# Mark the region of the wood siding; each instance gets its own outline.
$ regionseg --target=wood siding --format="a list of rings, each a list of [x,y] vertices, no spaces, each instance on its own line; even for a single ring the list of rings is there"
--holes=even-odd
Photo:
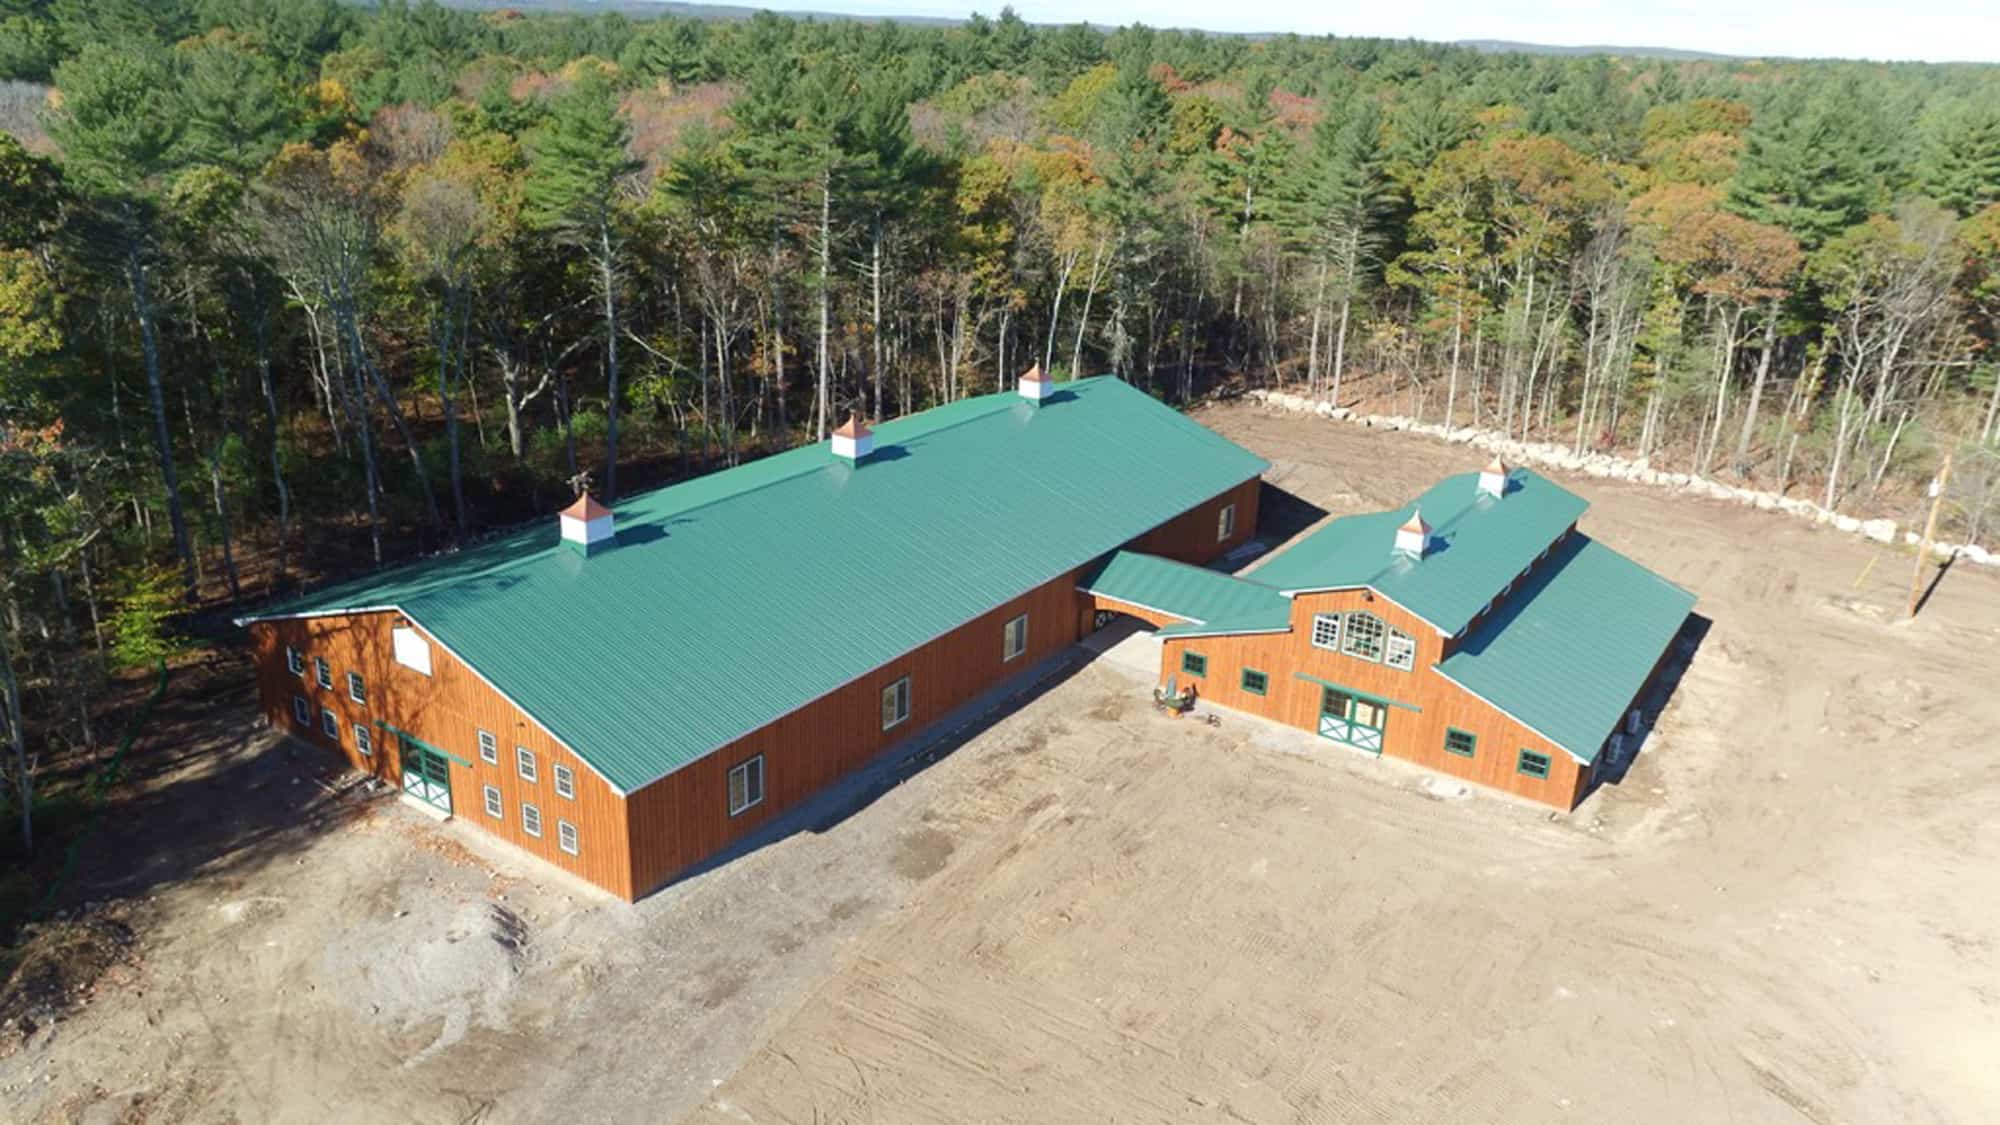
[[[1568,753],[1434,671],[1447,643],[1433,627],[1384,597],[1359,590],[1303,595],[1294,600],[1290,633],[1164,639],[1162,672],[1196,684],[1202,698],[1317,733],[1322,685],[1299,675],[1316,677],[1389,702],[1382,752],[1450,775],[1567,810],[1573,807],[1587,789],[1589,770]],[[1405,671],[1310,645],[1314,614],[1358,610],[1369,611],[1417,640],[1415,670]],[[1549,776],[1538,779],[1518,772],[1518,752],[1524,749],[1549,756]],[[1469,759],[1446,751],[1443,740],[1450,727],[1476,736],[1475,756]],[[1258,697],[1239,686],[1245,667],[1267,675],[1268,693]],[[1196,678],[1182,671],[1183,654],[1191,651],[1207,657],[1207,674]]]
[[[259,622],[249,627],[257,661],[260,704],[270,722],[306,742],[338,751],[349,765],[400,787],[402,771],[395,737],[374,723],[384,721],[473,764],[450,763],[453,815],[624,898],[633,897],[624,799],[576,756],[427,635],[433,671],[429,677],[394,661],[392,631],[402,615],[379,612]],[[353,725],[368,722],[376,740],[373,758],[363,758],[356,749]],[[577,825],[580,846],[574,857],[559,850],[559,820]],[[342,721],[338,746],[320,731],[320,708],[331,707]],[[542,815],[542,836],[531,837],[522,829],[522,803],[533,803]],[[574,798],[563,798],[556,793],[554,767],[559,763],[575,773]],[[536,754],[536,782],[519,777],[515,748],[524,747]],[[312,710],[311,729],[303,729],[292,719],[292,698],[303,694]],[[480,759],[477,730],[495,734],[498,762],[490,765]],[[315,680],[312,658],[326,658],[332,666],[334,689],[321,689]],[[359,671],[365,679],[366,705],[350,701],[345,675]],[[502,819],[484,812],[483,786],[496,785],[502,796]],[[285,647],[295,646],[307,660],[303,676],[289,674]]]
[[[1125,544],[1126,548],[1195,564],[1208,563],[1247,541],[1255,534],[1262,478],[1251,478]],[[1221,510],[1231,503],[1236,509],[1234,532],[1225,538],[1217,538]]]
[[[261,622],[251,626],[263,709],[271,722],[309,742],[333,748],[318,727],[319,708],[330,705],[342,719],[338,750],[350,764],[400,786],[401,770],[393,738],[379,728],[372,760],[356,753],[351,726],[381,719],[473,764],[451,763],[453,811],[459,817],[629,900],[649,893],[997,684],[1076,642],[1089,625],[1073,572],[1066,573],[659,780],[622,797],[567,748],[426,634],[434,667],[430,677],[395,663],[391,632],[402,615],[386,612]],[[1140,536],[1127,546],[1194,563],[1208,562],[1253,536],[1261,481],[1253,477]],[[729,815],[728,774],[734,767],[759,754],[764,756],[764,799],[736,816]],[[888,730],[882,729],[882,689],[904,675],[911,677],[910,715]],[[1029,616],[1026,652],[1003,660],[1003,627],[1022,612]],[[555,795],[553,766],[559,762],[576,772],[576,797],[568,800]],[[581,854],[571,857],[558,848],[558,818],[577,824]],[[544,816],[541,838],[528,836],[521,828],[521,802],[534,802]],[[537,755],[538,779],[530,784],[517,774],[514,750],[525,746]],[[501,790],[505,816],[499,821],[484,815],[482,788],[490,783]],[[366,707],[346,699],[346,672],[361,671],[368,685]],[[317,688],[310,660],[317,655],[333,663],[334,690]],[[497,735],[499,763],[481,762],[476,735],[481,728]],[[291,699],[304,694],[315,718],[309,731],[292,723]],[[309,661],[303,678],[287,672],[285,648],[296,646]],[[1218,539],[1220,511],[1236,505],[1234,531]]]
[[[633,794],[628,798],[634,886],[641,895],[665,885],[679,874],[929,726],[934,721],[1012,675],[1076,642],[1090,625],[1075,586],[1080,572],[1064,575],[899,658]],[[1260,479],[1253,478],[1166,522],[1128,545],[1196,563],[1209,561],[1247,540],[1254,532]],[[729,816],[728,774],[736,765],[763,754],[766,796],[760,806]],[[911,677],[911,718],[886,731],[881,728],[882,689],[906,674]],[[1024,612],[1029,615],[1028,651],[1012,661],[1001,661],[1004,623]],[[1216,535],[1221,508],[1237,505],[1235,532],[1219,541]]]

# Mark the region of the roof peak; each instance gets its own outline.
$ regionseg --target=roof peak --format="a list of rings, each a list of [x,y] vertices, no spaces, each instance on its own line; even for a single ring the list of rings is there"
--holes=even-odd
[[[613,515],[610,509],[597,501],[586,491],[582,491],[571,505],[562,511],[560,515],[587,522]]]

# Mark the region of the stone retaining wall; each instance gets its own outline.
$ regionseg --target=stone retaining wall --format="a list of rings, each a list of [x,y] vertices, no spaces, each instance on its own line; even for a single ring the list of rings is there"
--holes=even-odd
[[[1782,513],[1888,544],[1920,545],[1920,529],[1901,529],[1894,520],[1883,518],[1865,520],[1826,509],[1808,501],[1731,485],[1692,474],[1654,469],[1645,458],[1630,460],[1602,453],[1577,454],[1567,447],[1551,443],[1518,441],[1495,431],[1417,422],[1402,416],[1361,415],[1325,401],[1290,393],[1258,389],[1247,392],[1250,398],[1270,408],[1380,429],[1399,430],[1491,451],[1511,464],[1555,469],[1651,486]],[[1969,544],[1935,543],[1931,549],[1938,558],[1959,557],[1982,566],[2000,566],[2000,552]]]

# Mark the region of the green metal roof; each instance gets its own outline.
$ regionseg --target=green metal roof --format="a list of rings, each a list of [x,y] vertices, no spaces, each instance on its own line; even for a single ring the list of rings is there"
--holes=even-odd
[[[1582,762],[1590,763],[1685,621],[1696,597],[1611,549],[1577,533],[1556,548],[1553,557],[1437,667],[1438,671],[1547,737]]]
[[[1378,591],[1451,636],[1457,633],[1585,512],[1588,502],[1530,470],[1512,470],[1506,495],[1498,499],[1478,492],[1476,472],[1448,477],[1425,492],[1417,501],[1392,511],[1338,518],[1246,574],[1248,579],[1289,593],[1367,587]],[[1394,553],[1396,530],[1415,510],[1432,526],[1431,545],[1421,560]]]
[[[637,789],[1264,471],[1266,462],[1114,377],[1060,384],[1039,407],[1010,392],[965,400],[877,426],[874,453],[857,468],[837,458],[821,442],[615,504],[616,546],[588,557],[559,546],[556,519],[469,549],[330,589],[251,619],[393,606],[412,617],[623,791]]]
[[[1247,619],[1275,623],[1268,628],[1284,629],[1289,620],[1290,601],[1273,588],[1216,571],[1134,551],[1121,550],[1107,557],[1081,578],[1078,589],[1186,619],[1187,625],[1172,625],[1159,630],[1164,635],[1179,635],[1187,632],[1246,631],[1232,626]]]

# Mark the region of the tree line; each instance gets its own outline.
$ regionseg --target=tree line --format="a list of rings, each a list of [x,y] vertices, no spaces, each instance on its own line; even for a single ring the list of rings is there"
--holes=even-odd
[[[1032,364],[1060,375],[1112,372],[1175,404],[1221,389],[1263,384],[1748,481],[1831,505],[1910,496],[1946,448],[1962,451],[1955,532],[1977,539],[1999,481],[2000,390],[1990,349],[2000,305],[2000,75],[1984,66],[1533,57],[1409,42],[1029,26],[1010,11],[947,28],[776,17],[726,21],[470,11],[392,0],[362,10],[326,0],[0,0],[0,731],[9,752],[7,799],[26,823],[36,765],[98,748],[93,709],[115,667],[157,658],[177,610],[235,605],[466,540],[545,511],[586,481],[603,499],[824,436],[848,412],[879,420],[1005,386]]]

